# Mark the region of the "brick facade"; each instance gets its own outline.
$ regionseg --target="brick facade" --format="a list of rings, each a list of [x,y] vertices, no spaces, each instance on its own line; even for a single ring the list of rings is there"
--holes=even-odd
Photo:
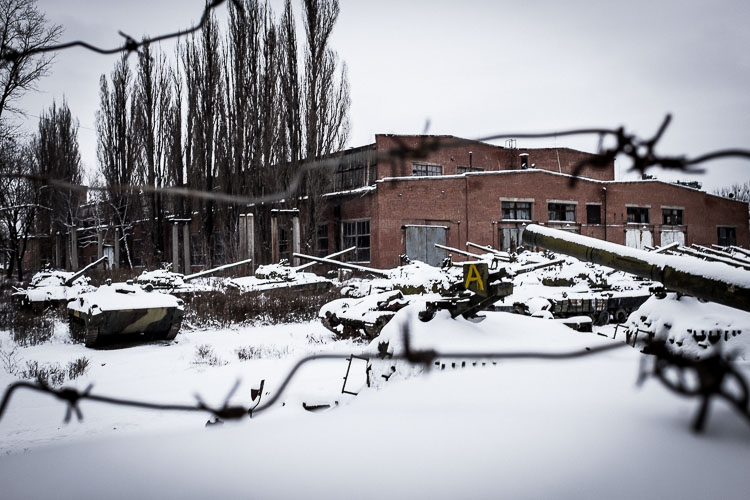
[[[406,227],[423,225],[445,227],[445,245],[465,250],[467,241],[497,248],[506,244],[504,231],[521,230],[526,223],[541,223],[621,244],[628,243],[627,233],[633,233],[647,244],[658,246],[678,232],[686,245],[696,244],[709,245],[718,243],[718,226],[732,228],[738,245],[750,247],[747,204],[713,195],[691,188],[655,180],[633,181],[615,181],[612,161],[602,168],[587,166],[575,180],[570,174],[579,161],[596,156],[591,154],[567,149],[509,149],[447,136],[405,136],[377,135],[374,150],[378,153],[375,180],[362,188],[328,196],[328,206],[322,222],[329,226],[329,252],[343,248],[341,225],[343,221],[368,220],[370,229],[370,266],[389,269],[400,264],[399,255],[406,252]],[[504,219],[502,213],[503,202],[524,204],[530,208],[530,216],[518,221]],[[442,176],[412,176],[413,163],[440,167]],[[387,152],[415,149],[423,149],[421,158],[384,159]],[[556,208],[570,211],[563,217],[574,220],[550,220],[550,209]],[[679,214],[679,223],[664,224],[663,210]],[[629,207],[648,222],[628,222]],[[458,174],[458,167],[470,165],[483,171]],[[527,154],[525,168],[512,162]],[[368,169],[374,164],[370,156]]]

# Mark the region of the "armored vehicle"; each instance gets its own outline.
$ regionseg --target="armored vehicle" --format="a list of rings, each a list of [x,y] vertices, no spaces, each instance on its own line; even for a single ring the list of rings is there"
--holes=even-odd
[[[39,307],[56,306],[65,303],[83,293],[92,291],[96,289],[89,284],[89,279],[84,274],[101,263],[107,261],[107,257],[105,256],[76,272],[69,272],[58,270],[45,270],[35,274],[32,278],[28,288],[23,290],[18,289],[12,295],[14,301],[22,307]]]
[[[86,347],[95,347],[103,338],[125,334],[146,334],[153,338],[171,340],[175,338],[180,328],[184,310],[183,300],[168,294],[155,292],[151,286],[142,287],[129,283],[109,283],[92,292],[83,294],[68,303],[68,312],[72,337],[85,341]]]

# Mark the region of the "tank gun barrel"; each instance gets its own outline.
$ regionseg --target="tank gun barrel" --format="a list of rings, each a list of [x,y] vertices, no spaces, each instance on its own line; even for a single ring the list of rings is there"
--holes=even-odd
[[[331,258],[340,256],[350,252],[356,249],[356,245],[341,251],[335,252],[326,256],[325,258]],[[298,266],[293,269],[298,272],[313,266],[320,263],[314,261],[309,263]]]
[[[360,271],[367,272],[386,277],[390,277],[390,272],[388,271],[377,269],[367,267],[334,260],[328,258],[316,257],[295,252],[292,256],[304,259],[314,261],[318,263],[324,263],[339,267]]]
[[[470,257],[475,258],[475,259],[481,257],[480,255],[466,251],[443,245],[436,243],[435,242],[434,247],[442,249],[454,253]],[[509,259],[500,255],[493,254],[492,258],[495,260],[508,261]],[[484,249],[491,253],[488,249]]]
[[[86,266],[65,281],[64,286],[71,286],[78,278],[82,276],[91,269],[95,267],[100,263],[108,261],[107,256],[104,256]]]
[[[688,257],[657,254],[580,235],[537,225],[529,225],[522,234],[524,246],[545,248],[551,251],[572,256],[584,261],[591,262],[660,282],[668,289],[750,312],[750,272],[717,262],[704,262]]]
[[[209,275],[224,270],[250,263],[253,259],[248,259],[228,264],[196,273],[188,275],[183,277],[183,281],[186,282],[200,277]]]
[[[497,256],[501,259],[508,261],[510,261],[510,255],[506,252],[501,251],[495,249],[490,246],[484,246],[471,242],[466,241],[466,246],[471,247],[487,252],[491,253]]]

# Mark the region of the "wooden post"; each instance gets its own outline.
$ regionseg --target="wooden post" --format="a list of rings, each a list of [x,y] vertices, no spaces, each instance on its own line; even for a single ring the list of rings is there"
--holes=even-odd
[[[179,242],[178,223],[174,221],[172,228],[172,272],[179,272]]]
[[[183,228],[183,238],[184,270],[184,274],[187,275],[191,273],[190,241],[190,222],[185,222]]]

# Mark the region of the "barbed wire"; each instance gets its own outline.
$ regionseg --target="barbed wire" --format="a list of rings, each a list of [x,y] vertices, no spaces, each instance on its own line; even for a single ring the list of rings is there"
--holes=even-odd
[[[36,54],[59,51],[75,47],[80,47],[104,55],[123,53],[129,54],[148,44],[174,38],[178,38],[201,30],[209,18],[211,11],[226,2],[226,0],[213,0],[206,4],[199,22],[191,27],[173,32],[152,37],[144,37],[141,41],[137,41],[131,36],[120,31],[117,33],[125,39],[122,46],[109,49],[100,47],[81,40],[77,40],[60,44],[37,47],[21,51],[8,47],[0,53],[0,61],[11,62],[23,57]],[[244,11],[239,0],[230,0],[241,15]]]
[[[695,169],[696,165],[719,159],[734,158],[750,160],[750,150],[735,148],[712,151],[693,158],[682,156],[658,156],[654,150],[671,120],[671,115],[667,114],[656,134],[651,139],[643,139],[625,131],[624,126],[617,129],[588,128],[536,133],[511,133],[495,134],[473,139],[446,139],[440,136],[424,136],[418,138],[416,145],[408,145],[405,139],[397,136],[393,137],[397,146],[386,151],[375,153],[375,161],[424,159],[430,154],[443,149],[464,145],[467,141],[486,142],[510,138],[525,138],[534,139],[578,135],[599,135],[601,144],[603,137],[613,137],[618,141],[612,148],[600,149],[599,153],[579,161],[572,168],[573,172],[570,176],[571,187],[581,180],[580,174],[587,166],[604,169],[608,167],[617,155],[624,154],[632,160],[631,170],[645,173],[648,169],[656,167],[679,170],[692,174],[704,173],[704,169]],[[321,159],[301,162],[285,190],[259,196],[235,195],[218,191],[207,191],[188,187],[172,186],[161,187],[143,184],[104,186],[85,186],[39,174],[6,172],[0,175],[7,178],[21,178],[68,190],[80,192],[127,192],[150,193],[237,205],[255,205],[275,202],[299,196],[299,189],[306,175],[318,170],[334,169],[345,161],[346,150]]]
[[[721,398],[730,404],[734,410],[750,425],[750,393],[748,382],[729,360],[723,357],[718,351],[710,356],[702,359],[691,359],[670,350],[665,342],[652,340],[645,346],[643,353],[655,355],[650,370],[643,361],[639,371],[638,384],[640,385],[649,377],[654,377],[672,392],[684,397],[700,398],[700,407],[693,421],[692,430],[697,433],[702,433],[707,422],[710,403],[713,398]],[[726,385],[732,381],[736,384],[737,394],[727,390]],[[676,377],[671,377],[669,373],[674,373]],[[688,377],[686,373],[691,373],[693,377]]]
[[[64,422],[69,422],[74,413],[79,421],[84,418],[79,406],[79,401],[88,400],[118,406],[124,406],[152,410],[194,412],[207,413],[220,420],[236,420],[248,417],[252,417],[269,409],[280,399],[301,368],[309,363],[326,360],[342,360],[351,358],[352,354],[326,353],[318,353],[301,358],[287,373],[271,398],[261,405],[259,400],[252,408],[228,404],[240,384],[236,382],[228,394],[223,405],[213,407],[204,403],[200,396],[196,395],[197,404],[175,404],[150,402],[91,394],[92,384],[83,390],[67,387],[58,389],[51,387],[40,380],[35,383],[21,380],[8,386],[0,403],[0,421],[2,419],[14,393],[20,389],[26,389],[51,395],[67,404]],[[403,354],[387,353],[387,347],[375,356],[381,359],[400,360],[429,369],[434,361],[438,359],[488,360],[535,359],[542,360],[567,360],[599,354],[623,347],[625,343],[615,343],[576,351],[551,353],[537,352],[457,352],[441,353],[433,349],[412,349],[408,327],[402,330],[404,342]],[[367,353],[361,353],[353,356],[369,361],[372,357]],[[263,381],[256,395],[262,397]]]
[[[36,383],[25,381],[15,382],[6,388],[0,407],[1,421],[14,393],[20,389],[27,389],[51,395],[67,404],[64,422],[69,422],[74,413],[79,421],[84,420],[79,405],[80,400],[88,400],[112,405],[154,410],[208,413],[220,421],[241,419],[256,416],[274,406],[284,394],[302,367],[310,363],[327,360],[350,360],[355,357],[367,361],[368,384],[372,358],[406,361],[414,365],[421,365],[427,370],[438,360],[456,359],[461,360],[569,360],[605,353],[630,344],[621,342],[567,352],[481,352],[475,351],[442,353],[434,349],[412,349],[408,325],[402,329],[403,341],[403,353],[388,352],[388,342],[379,345],[377,354],[363,353],[358,354],[320,353],[306,356],[297,361],[286,374],[271,398],[261,405],[265,380],[261,381],[260,388],[252,391],[255,404],[249,407],[228,404],[239,386],[239,380],[235,382],[221,406],[209,406],[196,394],[197,403],[192,405],[150,402],[91,394],[92,384],[83,390],[67,387],[55,389],[40,380]],[[742,374],[726,359],[718,353],[703,359],[693,359],[668,349],[665,343],[657,340],[650,340],[641,352],[654,356],[651,370],[647,368],[646,358],[642,358],[636,385],[641,385],[648,377],[653,376],[672,392],[684,397],[696,397],[701,399],[699,410],[693,421],[692,430],[697,433],[703,432],[707,423],[710,400],[716,397],[726,400],[745,421],[750,425],[750,392],[748,383]],[[740,392],[733,393],[725,388],[725,382],[732,380]],[[693,386],[686,382],[688,372],[692,373]],[[668,374],[672,371],[678,373],[675,381]],[[386,380],[391,377],[383,375]]]

